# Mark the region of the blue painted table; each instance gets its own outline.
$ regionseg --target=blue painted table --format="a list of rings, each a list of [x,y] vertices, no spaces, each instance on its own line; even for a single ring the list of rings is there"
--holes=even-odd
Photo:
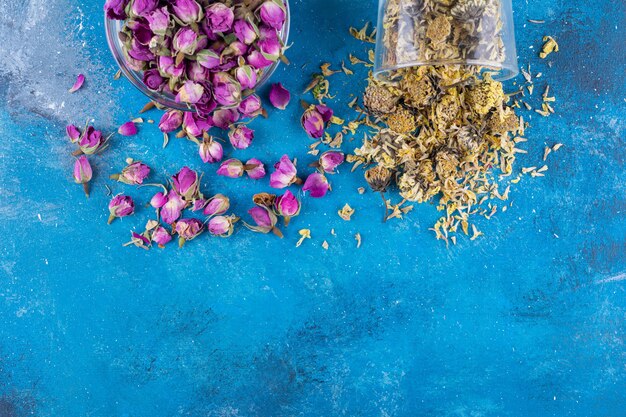
[[[200,238],[185,248],[147,251],[122,247],[132,227],[141,228],[152,212],[142,207],[134,217],[106,226],[106,175],[121,168],[126,157],[140,158],[155,168],[157,181],[187,164],[204,172],[203,189],[230,194],[238,214],[247,210],[253,193],[266,190],[268,185],[216,177],[213,167],[201,165],[192,143],[176,139],[163,151],[157,127],[144,124],[138,137],[114,139],[111,149],[96,161],[92,198],[86,200],[71,178],[70,146],[64,137],[64,124],[93,118],[98,127],[110,130],[137,114],[146,101],[127,81],[112,82],[116,68],[105,43],[100,2],[71,0],[0,0],[0,172],[3,183],[0,189],[0,417],[41,416],[491,416],[624,416],[626,400],[626,182],[625,169],[626,101],[626,4],[621,0],[591,3],[585,0],[514,1],[520,63],[541,72],[557,97],[556,116],[532,119],[527,154],[521,157],[517,167],[540,164],[544,146],[560,142],[566,145],[547,159],[550,169],[545,178],[523,180],[511,193],[513,207],[478,226],[488,236],[448,249],[427,230],[438,216],[433,205],[419,206],[403,220],[382,225],[379,197],[355,191],[364,184],[361,175],[347,172],[332,177],[334,192],[324,200],[305,199],[304,213],[286,230],[284,240],[239,230],[231,240]],[[294,92],[301,91],[321,61],[341,62],[351,52],[364,57],[363,45],[347,35],[347,28],[375,19],[376,1],[294,0],[290,66],[281,66],[274,77]],[[241,158],[256,156],[271,163],[283,153],[299,157],[303,167],[313,159],[305,151],[309,143],[298,124],[300,111],[296,97],[286,112],[270,111],[270,119],[256,122],[257,142]],[[364,88],[364,73],[351,77],[336,74],[331,80],[338,114],[350,115],[344,103]],[[541,62],[536,56],[544,34],[556,36],[562,51]],[[81,71],[89,80],[81,92],[69,96],[67,89]],[[351,222],[341,221],[336,212],[347,201],[357,210]],[[295,249],[300,228],[310,228],[314,238]],[[143,190],[131,193],[145,204],[151,191]],[[363,247],[355,249],[354,233],[363,235]],[[543,25],[528,24],[526,19],[546,19]],[[114,193],[130,188],[111,183]]]

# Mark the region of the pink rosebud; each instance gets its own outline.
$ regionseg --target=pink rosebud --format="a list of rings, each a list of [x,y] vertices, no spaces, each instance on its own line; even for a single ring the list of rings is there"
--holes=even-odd
[[[199,196],[199,176],[195,171],[185,166],[176,174],[172,178],[172,187],[176,192],[179,195],[186,201],[191,201]]]
[[[321,138],[324,134],[326,125],[331,119],[333,115],[333,111],[325,105],[318,105],[314,106],[310,106],[304,113],[301,119],[302,126],[308,135],[313,138]]]
[[[220,33],[228,31],[232,27],[234,19],[234,13],[232,9],[224,4],[219,2],[211,4],[206,10],[206,28],[211,33]]]
[[[185,24],[195,23],[199,22],[204,16],[201,6],[194,0],[174,0],[170,1],[174,13],[177,18]]]
[[[256,180],[266,177],[266,172],[264,164],[258,159],[253,158],[246,162],[244,167],[246,172],[251,179]]]
[[[179,91],[176,97],[176,102],[180,102],[194,104],[198,103],[204,94],[204,87],[200,84],[199,84],[189,80],[184,83],[182,87]]]
[[[247,65],[239,66],[235,71],[235,75],[237,79],[240,84],[242,89],[252,89],[256,86],[257,82],[257,72],[251,66]]]
[[[78,142],[81,136],[81,134],[77,127],[73,125],[70,125],[66,126],[66,133],[71,142],[74,143]]]
[[[166,6],[165,6],[151,12],[146,18],[150,29],[155,35],[164,36],[167,32],[171,25],[171,21],[169,12]]]
[[[239,125],[237,126],[233,126],[229,132],[228,135],[230,142],[234,148],[242,150],[248,148],[252,142],[254,138],[254,131],[246,126],[244,125]]]
[[[118,132],[120,135],[127,136],[132,136],[136,134],[137,134],[137,127],[132,121],[124,123],[122,126],[119,127]]]
[[[214,51],[209,49],[204,50],[200,51],[196,54],[196,62],[203,67],[209,69],[214,69],[220,66],[221,62],[221,58],[220,54],[219,54]]]
[[[250,46],[257,38],[258,28],[254,24],[247,20],[240,19],[234,22],[234,32],[238,40]]]
[[[227,237],[231,236],[234,230],[234,222],[238,220],[235,216],[217,216],[212,218],[211,218],[208,224],[208,229],[210,233],[214,236],[223,237]]]
[[[285,6],[282,0],[268,0],[261,5],[259,9],[259,14],[261,19],[264,23],[277,30],[282,29],[286,18],[286,11]]]
[[[85,79],[85,77],[83,74],[79,74],[73,86],[69,89],[69,93],[73,93],[77,91],[81,88],[84,83]]]
[[[136,37],[131,40],[130,48],[127,49],[127,54],[132,58],[137,61],[147,62],[154,61],[155,57],[154,53],[150,50],[148,46],[141,43]]]
[[[126,217],[133,214],[135,206],[133,201],[131,197],[119,194],[112,198],[109,204],[109,209],[110,215],[108,221],[109,225],[116,218]]]
[[[238,106],[238,110],[243,116],[248,117],[253,117],[258,115],[263,112],[262,105],[261,101],[259,97],[253,94],[245,98]]]
[[[239,112],[235,109],[217,109],[213,114],[211,118],[212,123],[217,127],[221,129],[225,129],[229,128],[232,124],[238,120],[240,116]]]
[[[287,106],[290,101],[290,94],[288,90],[283,87],[281,83],[277,83],[272,85],[269,95],[269,99],[273,106],[279,109],[284,110]]]
[[[157,209],[161,208],[168,202],[168,198],[166,194],[163,192],[157,192],[152,198],[150,202],[151,206]]]
[[[195,212],[201,210],[203,210],[205,206],[206,206],[208,201],[207,200],[203,198],[201,198],[193,200],[191,208],[191,211]]]
[[[176,65],[174,58],[167,56],[159,56],[158,59],[158,68],[162,76],[169,78],[177,78],[181,77],[185,69],[184,62],[179,63],[181,64]]]
[[[277,197],[274,201],[274,209],[277,214],[285,218],[285,227],[289,224],[291,218],[296,216],[300,213],[301,207],[300,202],[294,194],[288,190],[281,196]]]
[[[175,225],[175,231],[179,236],[179,247],[183,246],[185,242],[195,239],[198,236],[204,231],[204,224],[200,220],[193,218],[188,219],[182,219],[177,221]]]
[[[306,180],[302,189],[304,192],[309,191],[310,196],[314,198],[319,198],[324,197],[329,190],[330,186],[325,176],[319,172],[315,172],[309,176]]]
[[[115,174],[110,176],[110,178],[126,184],[133,185],[141,185],[145,179],[149,176],[150,172],[150,168],[145,164],[141,163],[140,161],[136,161],[128,160],[128,165],[123,169],[121,174]]]
[[[152,69],[144,72],[143,75],[143,81],[146,86],[150,89],[154,91],[161,91],[166,84],[165,79],[161,75],[158,69]]]
[[[142,17],[153,11],[157,8],[158,4],[158,0],[134,0],[131,4],[130,12],[132,16],[138,17]]]
[[[268,38],[258,41],[257,45],[259,48],[259,50],[265,59],[273,62],[277,61],[280,57],[282,53],[282,46],[279,39]]]
[[[187,63],[187,76],[189,80],[194,81],[198,83],[203,83],[209,80],[210,75],[208,70],[196,61],[192,61]]]
[[[268,60],[260,51],[254,50],[248,55],[247,60],[248,64],[257,69],[262,69],[272,65],[274,61]]]
[[[228,197],[221,194],[217,194],[209,200],[204,209],[203,214],[207,216],[218,216],[224,214],[230,207],[230,201]]]
[[[183,112],[176,110],[168,110],[161,118],[158,126],[161,131],[165,133],[169,133],[181,127],[183,119]]]
[[[162,226],[157,226],[159,227],[155,228],[152,234],[152,241],[154,241],[160,247],[158,248],[162,248],[173,239],[170,233]]]
[[[187,135],[195,138],[201,136],[211,128],[211,124],[206,120],[200,117],[196,113],[190,112],[185,112],[183,118],[183,124],[182,122],[183,129]]]
[[[217,141],[210,139],[209,140],[205,140],[200,144],[199,151],[200,156],[204,163],[215,163],[221,161],[223,157],[223,148],[221,144]]]
[[[328,107],[328,106],[320,104],[316,105],[315,104],[315,109],[322,117],[323,122],[326,123],[330,122],[333,116],[333,110]]]
[[[274,165],[275,170],[270,177],[270,186],[274,188],[285,188],[299,181],[297,177],[297,170],[294,164],[287,155],[283,155],[278,163]]]
[[[206,45],[207,41],[205,36],[199,36],[193,29],[186,27],[182,27],[174,36],[172,45],[175,51],[181,52],[187,55],[192,55],[198,50],[203,49]]]
[[[230,107],[237,106],[241,101],[241,87],[238,81],[225,72],[220,72],[213,75],[213,95],[216,102],[223,106]]]
[[[84,154],[91,155],[96,153],[104,148],[106,144],[106,141],[103,137],[101,131],[96,130],[90,125],[83,134],[78,144],[81,150]]]
[[[83,184],[83,186],[86,196],[89,197],[89,191],[88,182],[91,181],[93,174],[91,166],[86,156],[82,155],[75,161],[73,174],[75,182],[79,184]]]
[[[185,207],[186,203],[174,190],[170,190],[167,197],[167,203],[162,207],[160,212],[162,218],[165,223],[169,224],[173,224],[176,220],[180,218],[182,211]]]
[[[280,237],[282,238],[282,233],[276,228],[277,218],[275,214],[271,210],[266,207],[262,206],[257,206],[247,211],[255,222],[256,226],[245,224],[247,228],[253,231],[266,234],[272,231]]]
[[[338,166],[344,162],[344,153],[337,151],[327,151],[322,154],[319,159],[319,165],[321,169],[325,172],[330,174],[334,174]]]
[[[222,162],[222,163],[217,171],[217,175],[223,176],[231,178],[237,178],[242,176],[244,172],[244,167],[241,161],[236,159],[232,158]]]
[[[127,18],[125,10],[128,0],[107,0],[104,5],[104,9],[108,18],[115,20],[123,20]]]

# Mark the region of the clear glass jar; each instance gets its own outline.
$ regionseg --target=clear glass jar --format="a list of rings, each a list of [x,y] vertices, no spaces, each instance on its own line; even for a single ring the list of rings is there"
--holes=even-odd
[[[519,73],[515,40],[511,0],[380,0],[378,22],[374,72],[377,77],[383,78],[394,75],[396,70],[409,67],[422,66],[456,65],[480,67],[485,71],[491,72],[494,79],[502,81],[514,77]]]
[[[140,91],[153,101],[165,107],[185,111],[194,111],[193,107],[188,106],[186,103],[179,103],[175,101],[175,95],[166,91],[160,92],[149,89],[143,82],[143,71],[136,71],[129,66],[126,60],[123,45],[118,35],[124,26],[124,21],[111,19],[107,18],[105,12],[105,26],[107,41],[114,58],[122,72],[131,83]],[[279,33],[280,38],[285,46],[287,44],[290,30],[290,9],[288,0],[284,0],[286,11],[286,16],[283,28]],[[258,78],[256,88],[261,87],[271,76],[280,64],[279,60],[262,71],[264,71]]]

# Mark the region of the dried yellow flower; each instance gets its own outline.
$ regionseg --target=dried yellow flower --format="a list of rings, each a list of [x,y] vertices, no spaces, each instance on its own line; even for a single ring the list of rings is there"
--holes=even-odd
[[[339,216],[344,220],[346,221],[350,221],[351,220],[351,216],[354,214],[355,210],[348,205],[350,204],[345,204],[343,208],[342,209],[338,211]]]
[[[398,100],[398,98],[389,90],[386,87],[372,84],[370,84],[366,89],[363,99],[364,105],[367,109],[369,111],[374,114],[384,114],[391,113],[396,107]]]
[[[390,114],[389,114],[386,119],[387,124],[391,130],[397,133],[404,134],[409,133],[415,131],[417,127],[416,123],[415,118],[412,112],[407,109],[401,108]]]

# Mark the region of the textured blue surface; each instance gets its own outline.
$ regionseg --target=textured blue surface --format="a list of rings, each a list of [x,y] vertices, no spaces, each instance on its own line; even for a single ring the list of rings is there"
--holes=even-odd
[[[331,178],[335,192],[325,200],[304,199],[305,209],[286,231],[284,240],[240,230],[231,240],[201,238],[180,251],[172,246],[161,252],[122,247],[132,227],[141,228],[152,212],[142,207],[134,217],[106,226],[105,175],[122,167],[125,157],[141,158],[155,168],[160,181],[186,163],[205,172],[203,190],[230,194],[238,214],[250,207],[250,196],[268,185],[215,177],[214,167],[202,166],[192,143],[174,139],[164,151],[156,127],[143,124],[136,138],[115,138],[111,149],[99,160],[92,198],[87,201],[71,179],[70,147],[63,135],[64,124],[93,118],[97,126],[111,130],[137,113],[146,100],[125,81],[111,82],[116,69],[105,44],[100,1],[56,0],[0,0],[0,234],[0,416],[404,416],[623,416],[626,399],[626,179],[625,170],[626,100],[626,6],[623,0],[578,0],[514,1],[520,63],[543,73],[557,97],[555,117],[532,119],[526,154],[516,167],[540,164],[544,146],[560,142],[566,145],[547,159],[550,169],[546,178],[524,179],[511,193],[513,207],[478,226],[488,237],[447,249],[427,230],[438,215],[432,206],[417,207],[406,219],[382,225],[379,197],[355,192],[363,183],[361,175],[344,172]],[[294,92],[301,91],[320,62],[345,60],[350,51],[364,57],[363,45],[349,37],[346,29],[376,18],[374,0],[294,0],[289,68],[282,66],[274,76]],[[297,122],[300,112],[296,96],[288,110],[256,123],[256,144],[236,157],[256,156],[271,163],[286,152],[308,165],[307,140]],[[363,72],[351,78],[337,74],[330,80],[339,104],[364,89]],[[562,51],[549,57],[553,67],[535,58],[545,33],[557,37]],[[66,91],[80,71],[88,76],[84,89],[70,97]],[[348,201],[357,211],[350,223],[342,221],[335,212]],[[114,184],[114,192],[128,191],[144,204],[151,192]],[[310,228],[314,238],[295,249],[298,228]],[[363,247],[355,250],[355,232],[363,235]],[[340,115],[349,115],[346,105],[334,104]],[[544,26],[525,23],[529,19],[546,19]],[[327,252],[320,247],[324,238],[331,244]]]

